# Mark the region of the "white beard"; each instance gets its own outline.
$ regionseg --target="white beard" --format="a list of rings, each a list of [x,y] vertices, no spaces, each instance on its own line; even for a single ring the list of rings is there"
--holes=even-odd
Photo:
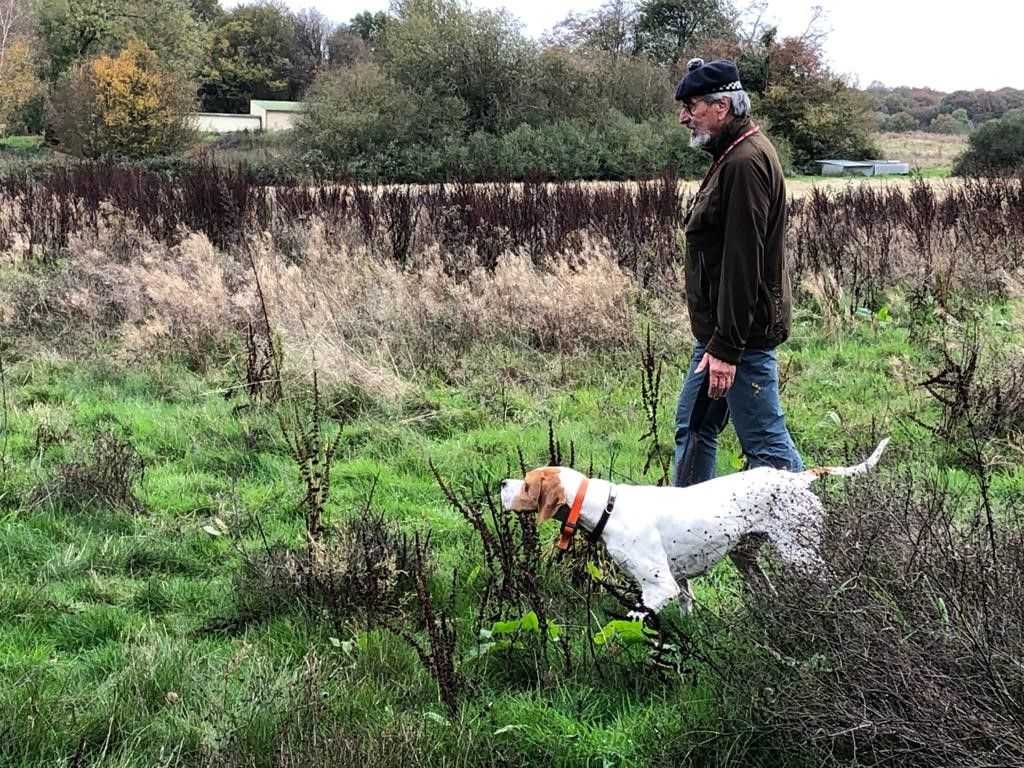
[[[710,133],[700,133],[693,131],[690,136],[689,141],[690,148],[702,148],[707,145],[711,138]]]

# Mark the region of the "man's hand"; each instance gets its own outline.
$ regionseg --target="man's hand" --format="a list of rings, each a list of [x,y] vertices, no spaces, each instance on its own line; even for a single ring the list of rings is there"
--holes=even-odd
[[[721,360],[705,352],[694,373],[699,373],[708,367],[709,373],[708,395],[713,399],[718,399],[724,396],[732,385],[735,378],[736,365]]]

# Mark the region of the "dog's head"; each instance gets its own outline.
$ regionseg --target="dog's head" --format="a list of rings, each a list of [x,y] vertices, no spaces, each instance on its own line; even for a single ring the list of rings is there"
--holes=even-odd
[[[562,508],[568,508],[570,497],[574,497],[578,481],[573,484],[571,474],[578,474],[564,468],[554,467],[544,467],[528,471],[524,480],[508,479],[501,482],[501,496],[503,508],[514,511],[537,511],[538,525],[552,518]]]

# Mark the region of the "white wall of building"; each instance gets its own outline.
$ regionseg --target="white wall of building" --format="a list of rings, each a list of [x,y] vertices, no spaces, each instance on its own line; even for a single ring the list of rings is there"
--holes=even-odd
[[[193,126],[202,133],[224,133],[247,130],[252,131],[259,131],[262,127],[262,119],[256,115],[247,115],[216,113],[197,113],[192,116]]]

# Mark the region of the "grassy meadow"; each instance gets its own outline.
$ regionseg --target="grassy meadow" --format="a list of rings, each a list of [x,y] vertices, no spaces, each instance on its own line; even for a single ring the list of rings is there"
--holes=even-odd
[[[216,170],[175,185],[103,166],[47,179],[8,179],[0,198],[0,766],[711,766],[1012,765],[1024,760],[1024,608],[1018,599],[1024,578],[1024,193],[1015,181],[810,190],[791,201],[789,242],[798,304],[791,339],[779,350],[783,400],[791,430],[808,465],[860,461],[885,434],[893,441],[874,476],[820,484],[829,517],[826,553],[834,577],[821,583],[768,565],[779,593],[772,601],[749,596],[728,562],[695,582],[695,614],[667,608],[655,630],[622,620],[633,588],[599,550],[578,542],[562,564],[550,558],[555,529],[497,508],[498,481],[553,461],[621,482],[662,483],[669,468],[675,399],[692,345],[682,294],[678,226],[686,189],[668,180],[624,187],[539,186],[388,191],[280,189],[273,195]],[[739,471],[743,460],[730,426],[720,445],[719,472]]]
[[[919,131],[901,133],[886,132],[878,134],[878,144],[885,158],[909,163],[912,170],[923,171],[940,169],[952,167],[956,157],[967,149],[968,143],[967,134],[942,134]]]

